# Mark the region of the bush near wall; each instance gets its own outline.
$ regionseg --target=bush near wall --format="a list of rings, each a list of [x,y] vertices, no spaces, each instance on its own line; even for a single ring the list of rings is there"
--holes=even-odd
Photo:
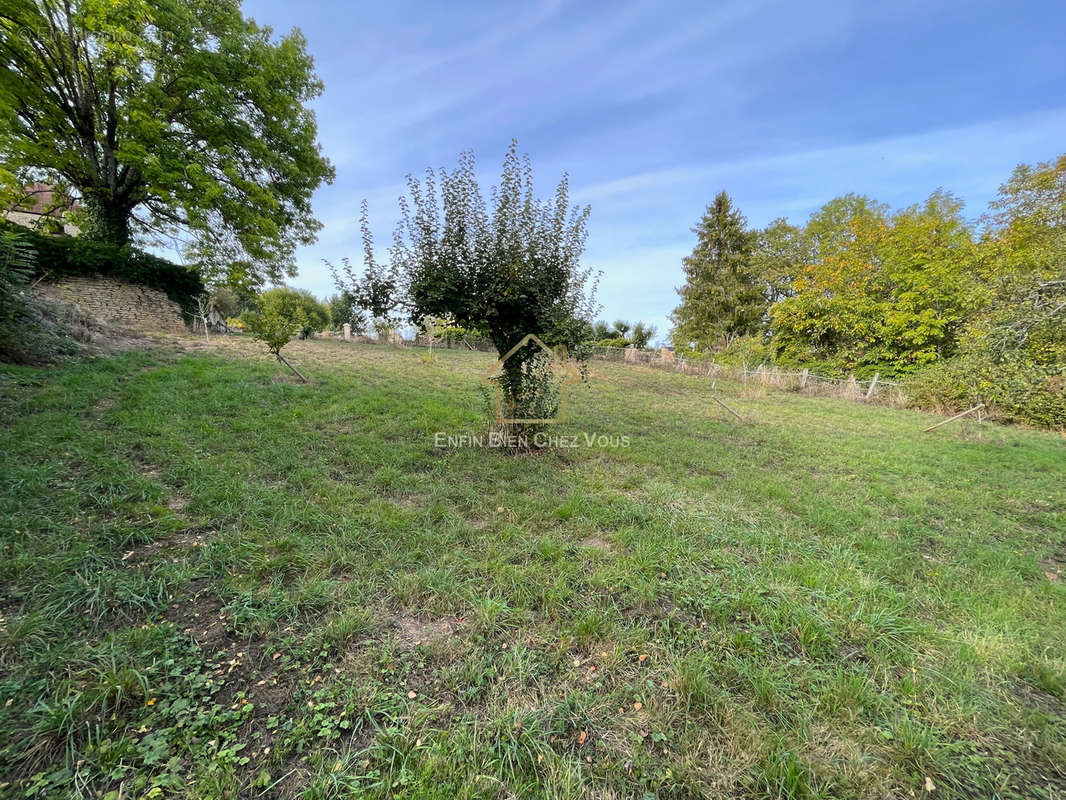
[[[129,246],[121,248],[76,237],[44,235],[3,220],[0,228],[20,232],[36,252],[37,274],[52,277],[67,275],[103,275],[150,287],[164,292],[187,312],[195,309],[195,297],[204,291],[204,286],[197,271],[171,262]]]

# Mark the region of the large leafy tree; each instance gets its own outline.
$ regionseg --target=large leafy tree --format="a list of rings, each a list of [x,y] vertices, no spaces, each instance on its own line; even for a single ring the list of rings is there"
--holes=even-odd
[[[1030,318],[1012,327],[1023,336],[1047,323],[1056,324],[1060,332],[1065,330],[1066,298],[1066,153],[1054,161],[1018,167],[1007,182],[1001,186],[996,200],[992,202],[985,239],[990,290],[994,293],[993,307],[998,314],[1006,306],[1014,306],[1021,316]]]
[[[987,303],[968,325],[966,343],[968,350],[984,352],[996,363],[1021,362],[1034,369],[1042,378],[1056,384],[1061,393],[1066,375],[1066,154],[1051,162],[1019,166],[1003,186],[992,205],[983,246],[986,257],[983,262]]]
[[[706,350],[727,345],[737,337],[758,331],[767,307],[763,283],[753,270],[752,255],[755,238],[742,214],[733,205],[727,193],[723,191],[718,194],[693,231],[699,239],[692,253],[682,261],[687,283],[678,290],[681,300],[672,317],[675,327],[671,335],[676,346],[685,350],[694,345],[696,350]]]
[[[910,390],[919,401],[945,401],[960,408],[982,401],[1001,419],[1021,421],[1066,431],[1066,154],[1051,162],[1019,166],[1003,186],[984,221],[986,226],[980,245],[978,307],[968,318],[959,338],[959,355],[920,373]]]
[[[773,304],[794,294],[794,282],[812,258],[810,239],[804,229],[791,224],[785,218],[778,218],[756,233],[756,240],[752,255],[752,270],[763,282],[767,303]]]
[[[812,216],[805,230],[812,256],[793,282],[794,293],[770,308],[775,347],[783,360],[795,363],[821,362],[831,368],[881,374],[905,372],[953,352],[959,328],[976,303],[973,278],[977,257],[972,231],[961,215],[962,204],[948,193],[936,192],[924,203],[894,213],[863,196],[848,195],[832,200]]]
[[[301,34],[295,30],[282,38],[242,16],[239,0],[4,0],[0,7],[0,175],[32,176],[70,185],[79,192],[89,219],[86,235],[123,246],[136,234],[179,237],[199,262],[225,269],[232,278],[253,284],[294,275],[293,249],[313,241],[320,225],[312,216],[310,199],[317,186],[333,178],[333,170],[316,143],[316,117],[305,105],[323,90]]]

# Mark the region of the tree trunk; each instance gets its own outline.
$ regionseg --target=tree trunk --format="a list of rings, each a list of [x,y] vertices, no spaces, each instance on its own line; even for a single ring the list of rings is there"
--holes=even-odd
[[[502,366],[501,386],[503,405],[502,411],[504,418],[514,418],[523,415],[522,393],[524,388],[524,381],[523,366],[520,360],[520,354],[516,353]]]
[[[131,210],[127,203],[86,191],[84,201],[89,222],[83,235],[88,239],[121,247],[130,243],[130,222]]]

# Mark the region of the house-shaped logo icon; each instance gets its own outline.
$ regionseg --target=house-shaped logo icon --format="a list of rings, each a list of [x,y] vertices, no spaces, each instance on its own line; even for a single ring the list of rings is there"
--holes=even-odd
[[[565,422],[566,414],[567,386],[581,382],[581,375],[568,358],[565,347],[560,345],[556,350],[547,346],[540,338],[533,334],[527,334],[503,356],[487,371],[482,376],[483,382],[492,384],[495,388],[496,410],[497,422],[502,424],[517,423],[526,423],[541,424]],[[560,390],[561,396],[559,407],[553,418],[525,418],[515,416],[514,409],[505,407],[502,388],[499,381],[499,373],[507,361],[523,348],[530,344],[539,347],[552,359],[553,365],[562,375]]]

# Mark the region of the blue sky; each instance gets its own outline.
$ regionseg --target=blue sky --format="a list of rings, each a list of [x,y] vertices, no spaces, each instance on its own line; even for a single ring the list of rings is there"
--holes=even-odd
[[[898,207],[919,202],[940,186],[959,195],[975,219],[1017,163],[1048,160],[1066,150],[1066,60],[1062,46],[1066,25],[1066,3],[1044,2],[565,2],[350,3],[342,1],[245,0],[245,14],[280,31],[301,27],[326,88],[315,104],[323,149],[338,169],[336,182],[315,194],[315,213],[325,225],[317,244],[298,252],[300,274],[292,283],[326,297],[335,290],[320,259],[359,258],[358,203],[367,197],[377,242],[389,241],[405,173],[452,164],[460,150],[475,149],[487,191],[512,136],[532,157],[539,194],[550,195],[562,171],[570,173],[573,200],[593,206],[585,263],[603,271],[599,295],[604,318],[651,321],[664,336],[682,278],[681,259],[695,244],[691,229],[717,191],[727,189],[753,226],[783,215],[799,223],[826,201],[853,190]]]

